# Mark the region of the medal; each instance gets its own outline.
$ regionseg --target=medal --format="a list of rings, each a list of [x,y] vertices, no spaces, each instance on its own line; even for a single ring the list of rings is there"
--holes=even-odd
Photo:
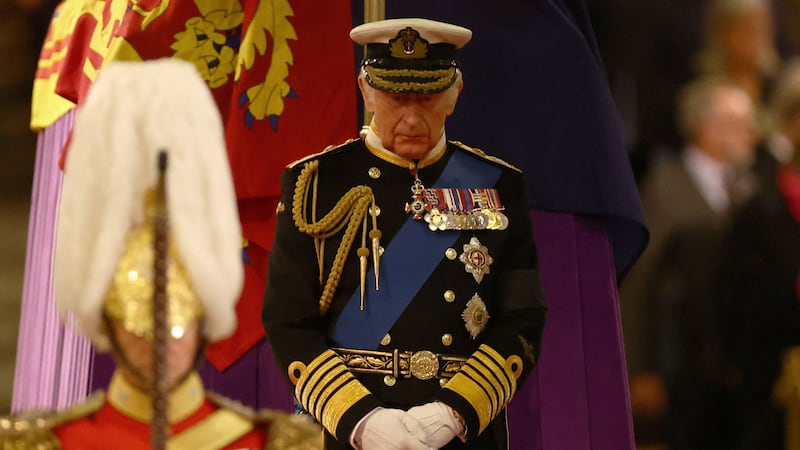
[[[425,214],[430,211],[431,207],[426,198],[426,189],[419,178],[417,172],[417,168],[416,165],[410,169],[414,178],[414,182],[411,188],[411,201],[406,203],[404,209],[406,213],[412,214],[412,218],[416,220],[420,220],[424,218]]]
[[[502,211],[504,208],[501,203],[496,189],[486,188],[426,188],[422,183],[417,174],[416,166],[411,168],[411,172],[414,178],[414,182],[411,187],[411,201],[405,203],[404,211],[409,214],[416,220],[424,220],[431,231],[460,230],[506,230],[509,221]]]

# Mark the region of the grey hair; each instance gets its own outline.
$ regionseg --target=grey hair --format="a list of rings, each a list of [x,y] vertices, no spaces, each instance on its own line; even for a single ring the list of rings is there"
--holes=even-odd
[[[731,81],[725,78],[717,76],[708,76],[696,80],[686,85],[681,91],[678,98],[677,121],[681,134],[685,140],[690,141],[694,139],[700,126],[710,111],[714,103],[714,98],[718,91],[726,89],[740,91],[743,95],[747,95],[743,90]]]

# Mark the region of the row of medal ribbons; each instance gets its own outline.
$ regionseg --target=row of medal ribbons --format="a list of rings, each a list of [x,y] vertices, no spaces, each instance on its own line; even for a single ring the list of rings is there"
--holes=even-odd
[[[431,231],[456,230],[505,230],[508,225],[508,219],[502,212],[503,208],[496,189],[485,188],[471,189],[439,188],[426,188],[424,194],[424,200],[430,207],[424,217]]]

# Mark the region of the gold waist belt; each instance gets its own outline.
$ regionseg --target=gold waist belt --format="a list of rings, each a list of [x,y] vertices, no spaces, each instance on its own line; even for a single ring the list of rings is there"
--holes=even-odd
[[[396,378],[416,378],[420,380],[427,380],[435,378],[444,379],[453,377],[467,361],[467,357],[438,354],[424,350],[415,352],[395,350],[391,352],[387,352],[340,348],[332,349],[341,356],[349,369],[353,372],[386,375],[390,375]]]

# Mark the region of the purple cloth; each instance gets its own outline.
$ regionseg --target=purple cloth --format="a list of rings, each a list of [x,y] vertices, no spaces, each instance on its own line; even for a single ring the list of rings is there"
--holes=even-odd
[[[61,150],[72,126],[73,116],[72,110],[39,134],[38,139],[31,204],[24,280],[12,406],[12,411],[16,412],[38,408],[52,409],[63,408],[83,399],[86,395],[91,349],[89,341],[73,332],[72,328],[63,326],[56,310],[53,292],[52,277],[56,223],[61,184],[63,175],[57,164]]]
[[[292,395],[282,371],[277,367],[270,347],[263,338],[239,360],[223,372],[219,372],[209,362],[204,362],[201,366],[201,375],[209,389],[218,392],[256,408],[268,408],[281,410],[289,412],[293,411],[292,400]]]
[[[611,245],[604,220],[571,214],[533,210],[532,218],[539,257],[542,285],[549,307],[543,338],[540,362],[508,408],[511,448],[515,450],[634,450],[633,433]]]

